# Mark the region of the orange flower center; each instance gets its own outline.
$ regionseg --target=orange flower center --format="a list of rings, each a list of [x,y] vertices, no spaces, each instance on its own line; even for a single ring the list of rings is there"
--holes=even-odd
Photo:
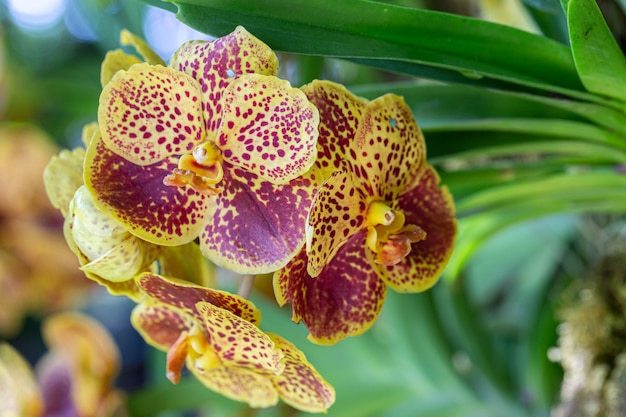
[[[404,213],[393,209],[383,202],[379,201],[374,201],[369,205],[366,220],[368,231],[366,242],[367,246],[376,254],[375,262],[384,265],[395,265],[408,255],[412,249],[411,244],[424,240],[426,237],[426,233],[423,229],[416,225],[411,224],[407,225],[405,223],[406,219]]]
[[[216,186],[223,178],[222,156],[220,151],[213,142],[208,141],[194,147],[192,154],[186,154],[181,157],[178,163],[178,167],[171,174],[164,178],[163,183],[170,186],[190,186],[200,193],[210,195],[217,195],[221,190]]]
[[[197,372],[202,373],[219,365],[219,359],[213,351],[206,337],[199,326],[194,326],[189,332],[185,331],[181,332],[177,340],[169,349],[167,353],[166,365],[167,377],[172,383],[177,384],[180,379],[183,366],[187,363],[189,366],[193,366]]]

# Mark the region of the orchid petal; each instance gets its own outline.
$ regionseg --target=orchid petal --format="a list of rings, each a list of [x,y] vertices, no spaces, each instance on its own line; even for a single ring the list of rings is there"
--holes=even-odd
[[[174,54],[170,62],[171,67],[188,74],[200,83],[203,96],[203,114],[208,132],[216,132],[220,123],[220,117],[222,113],[222,99],[224,91],[235,79],[243,74],[254,73],[266,75],[277,75],[278,61],[273,51],[265,44],[249,33],[243,27],[239,26],[232,33],[212,41],[193,41],[182,45]]]
[[[453,250],[456,233],[455,209],[451,195],[446,187],[439,188],[439,178],[434,170],[427,164],[418,174],[413,184],[409,185],[403,194],[397,200],[398,208],[406,214],[406,223],[417,225],[426,232],[426,238],[419,242],[413,243],[411,252],[398,264],[391,266],[387,266],[371,263],[377,268],[383,279],[390,287],[399,292],[418,292],[426,290],[434,285],[445,267]]]
[[[352,181],[352,177],[349,172],[344,169],[334,173],[319,189],[310,210],[307,221],[306,242],[308,260],[308,273],[314,277],[320,274],[325,265],[332,259],[343,244],[362,228],[367,208],[363,197]]]
[[[113,340],[105,328],[96,321],[82,314],[68,312],[55,315],[44,321],[42,328],[42,333],[45,341],[53,355],[63,358],[71,372],[72,388],[72,400],[80,415],[94,415],[104,394],[112,388],[112,384],[120,369],[120,354]]]
[[[249,369],[233,367],[217,367],[206,370],[200,370],[188,364],[188,367],[198,380],[208,388],[226,397],[234,400],[248,403],[250,407],[257,408],[265,408],[278,404],[279,397],[276,389],[266,375],[259,374]]]
[[[118,71],[127,70],[133,65],[143,62],[140,59],[133,55],[127,54],[121,48],[107,52],[101,66],[100,80],[102,88],[109,83],[113,77]]]
[[[67,214],[70,203],[76,191],[83,183],[83,163],[85,156],[85,150],[81,148],[77,148],[72,151],[66,150],[61,151],[58,155],[52,157],[44,171],[44,182],[47,194],[53,206],[62,212],[64,218]]]
[[[256,326],[225,310],[206,302],[200,302],[195,306],[199,313],[204,319],[205,329],[212,348],[225,366],[237,366],[255,370],[259,372],[279,375],[284,369],[284,365],[281,361],[283,355],[280,350],[276,349],[272,340]]]
[[[161,302],[155,299],[148,299],[135,306],[131,314],[131,322],[133,326],[147,343],[161,350],[167,351],[178,339],[182,332],[190,330],[196,323],[194,319],[184,310]]]
[[[319,126],[319,135],[317,144],[318,154],[316,164],[324,173],[324,179],[328,178],[334,171],[340,169],[350,143],[356,135],[360,120],[367,104],[367,100],[357,97],[351,93],[342,85],[327,81],[316,80],[300,88],[307,96],[310,102],[318,108],[320,121]]]
[[[147,241],[162,245],[178,245],[190,242],[197,237],[204,225],[206,197],[189,188],[167,186],[163,184],[163,179],[177,167],[177,157],[171,157],[159,163],[143,167],[130,162],[106,148],[100,137],[96,136],[92,140],[85,156],[85,183],[92,195],[96,206],[122,223],[130,232]]]
[[[201,287],[188,282],[171,278],[167,278],[151,273],[145,273],[136,277],[135,281],[148,297],[153,298],[161,302],[180,309],[194,317],[200,322],[204,321],[203,317],[197,312],[196,304],[204,301],[230,312],[246,321],[256,325],[260,323],[261,313],[252,302],[236,295],[224,291]]]
[[[119,371],[121,362],[120,353],[108,331],[97,321],[81,313],[65,312],[48,317],[42,324],[42,333],[45,343],[54,354],[64,357],[68,363],[73,363],[81,371],[98,377],[100,383],[106,385],[111,384]]]
[[[83,271],[92,273],[112,282],[119,282],[129,280],[157,258],[159,250],[153,245],[139,239],[126,231],[117,221],[96,208],[87,189],[82,185],[77,191],[70,205],[69,219],[73,242],[88,262],[81,267]]]
[[[203,254],[215,264],[239,273],[253,274],[273,272],[286,264],[304,244],[304,231],[305,221],[316,182],[311,174],[293,180],[285,185],[274,185],[240,168],[228,167],[224,171],[223,190],[216,198],[208,213],[210,219],[200,237],[200,246]]]
[[[315,162],[317,152],[316,147],[318,132],[319,116],[317,110],[300,90],[291,87],[289,83],[276,77],[253,74],[239,76],[224,92],[222,120],[218,130],[216,141],[223,154],[224,161],[243,168],[275,184],[283,184],[305,173]]]
[[[125,46],[133,46],[138,53],[143,57],[145,61],[151,64],[156,65],[160,65],[165,66],[166,64],[160,56],[153,50],[150,47],[145,41],[131,32],[125,29],[120,32],[120,43]]]
[[[290,342],[276,334],[268,333],[269,337],[273,340],[277,348],[285,354],[285,370],[278,376],[271,377],[281,399],[291,406],[299,410],[312,413],[325,412],[335,401],[335,390],[315,369],[307,360],[305,355]]]
[[[306,272],[307,258],[304,249],[284,268],[274,275],[274,287],[278,303],[282,305],[287,302],[291,302],[293,311],[292,320],[296,322],[303,321],[309,330],[308,340],[318,344],[331,345],[347,337],[361,334],[371,327],[381,311],[386,295],[386,285],[378,276],[369,263],[364,252],[368,250],[364,245],[366,230],[361,230],[342,246],[333,259],[317,277],[313,278]]]
[[[27,361],[10,345],[6,343],[0,343],[0,399],[0,415],[32,417],[38,417],[42,415],[44,406],[38,386],[31,368]]]
[[[180,155],[191,151],[193,147],[204,140],[204,122],[201,115],[201,96],[198,83],[188,75],[170,68],[142,63],[133,66],[126,71],[118,71],[104,88],[100,96],[98,119],[104,141],[109,149],[136,165],[151,165],[173,155]]]
[[[391,94],[387,94],[369,103],[360,122],[358,131],[350,146],[348,161],[353,165],[353,172],[367,195],[389,201],[393,200],[415,176],[422,167],[425,160],[425,144],[423,136],[413,117],[410,109],[401,97]]]

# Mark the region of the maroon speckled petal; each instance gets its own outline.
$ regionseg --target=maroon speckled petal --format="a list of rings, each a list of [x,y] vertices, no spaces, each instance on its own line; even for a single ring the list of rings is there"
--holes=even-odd
[[[343,169],[334,173],[318,190],[308,216],[306,236],[307,240],[307,254],[309,258],[308,273],[314,277],[320,274],[324,267],[329,262],[344,243],[359,230],[365,227],[363,224],[367,208],[365,197],[360,192],[353,183],[351,173]]]
[[[327,81],[316,80],[300,88],[307,96],[310,102],[316,106],[319,112],[320,118],[318,144],[318,156],[316,164],[324,173],[324,178],[328,178],[335,170],[339,169],[348,149],[348,144],[352,141],[356,134],[360,120],[367,104],[367,100],[355,96],[342,85]]]
[[[179,245],[191,241],[197,237],[205,221],[207,197],[189,188],[167,186],[163,184],[163,179],[177,167],[177,157],[171,157],[153,165],[145,166],[135,165],[106,148],[102,140],[96,135],[92,140],[85,156],[85,184],[90,191],[98,208],[120,221],[130,232],[143,239],[159,245]]]
[[[197,323],[194,318],[183,310],[161,302],[157,300],[150,299],[138,304],[133,310],[131,316],[131,322],[133,326],[141,335],[146,342],[152,346],[164,351],[168,350],[177,340],[183,331],[188,331]]]
[[[204,319],[197,311],[196,304],[200,302],[207,302],[230,312],[253,324],[258,325],[261,319],[261,313],[252,302],[236,295],[223,291],[202,287],[185,281],[167,278],[151,273],[145,273],[135,278],[137,284],[147,296],[165,304],[175,307],[192,316],[202,323]]]
[[[142,63],[131,66],[127,71],[118,71],[109,83],[105,85],[101,94],[98,112],[98,120],[104,141],[109,149],[128,160],[139,165],[151,165],[173,155],[178,155],[191,151],[195,145],[205,140],[204,122],[202,118],[200,85],[194,79],[182,72],[170,68]]]
[[[347,159],[353,166],[353,171],[356,177],[361,183],[361,187],[367,195],[389,201],[393,201],[406,185],[411,182],[424,163],[425,159],[425,144],[423,136],[414,119],[410,109],[401,97],[391,94],[387,94],[369,103],[364,113],[355,138],[350,143],[349,155]]]
[[[274,185],[259,178],[250,172],[225,164],[223,190],[216,198],[215,204],[211,209],[211,219],[200,237],[200,246],[204,255],[217,265],[240,273],[253,274],[273,272],[286,264],[289,260],[304,244],[305,221],[310,205],[315,183],[309,175],[298,178],[285,185]]]
[[[230,83],[242,74],[253,73],[268,75],[277,75],[278,61],[276,56],[268,46],[239,26],[230,34],[210,42],[202,41],[193,41],[182,45],[175,53],[170,62],[170,67],[180,70],[188,74],[200,83],[203,96],[203,112],[207,130],[211,132],[216,132],[220,122],[222,110],[222,99],[224,91]]]
[[[268,333],[269,337],[273,340],[277,348],[281,349],[285,356],[285,370],[278,376],[271,377],[277,389],[282,400],[293,407],[302,411],[311,412],[325,412],[335,401],[335,390],[315,369],[308,361],[305,355],[293,344],[280,336],[276,334]]]
[[[353,236],[340,250],[319,276],[312,278],[306,271],[307,255],[302,251],[284,268],[274,275],[274,285],[277,301],[282,305],[288,302],[292,303],[292,320],[296,322],[303,321],[309,330],[309,340],[315,343],[327,345],[333,344],[347,337],[362,334],[374,323],[382,308],[386,294],[386,286],[371,266],[366,256],[365,237],[367,231],[361,231]]]
[[[430,166],[425,165],[423,170],[419,172],[414,184],[410,185],[397,201],[397,209],[402,210],[406,216],[406,224],[415,224],[426,231],[426,239],[412,244],[412,250],[399,264],[392,266],[386,266],[375,264],[387,284],[396,291],[403,292],[418,292],[426,290],[434,285],[445,267],[454,247],[456,228],[455,210],[452,198],[447,188],[439,188],[439,179],[435,171]]]
[[[206,302],[200,302],[196,306],[199,313],[204,319],[205,330],[212,348],[222,364],[226,366],[243,367],[263,373],[279,375],[284,369],[284,365],[281,361],[284,355],[280,350],[276,349],[272,340],[256,326],[224,309],[215,306]]]
[[[223,114],[216,140],[225,161],[250,171],[275,184],[283,184],[305,173],[315,163],[319,120],[318,111],[308,100],[302,91],[291,87],[289,83],[276,77],[253,74],[246,74],[236,79],[225,92],[223,102]]]

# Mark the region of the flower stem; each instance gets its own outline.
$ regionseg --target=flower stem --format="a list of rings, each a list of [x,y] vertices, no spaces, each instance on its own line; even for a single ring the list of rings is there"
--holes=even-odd
[[[249,298],[250,295],[252,290],[255,278],[255,275],[243,275],[238,290],[238,295],[244,298]]]

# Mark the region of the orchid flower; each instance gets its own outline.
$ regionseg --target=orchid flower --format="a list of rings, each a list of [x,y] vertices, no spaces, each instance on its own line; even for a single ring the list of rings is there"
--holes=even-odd
[[[145,298],[133,311],[131,319],[134,326],[149,344],[167,352],[167,377],[174,383],[178,383],[184,365],[206,387],[234,400],[246,402],[252,407],[268,407],[276,404],[280,398],[288,404],[303,411],[314,412],[324,412],[335,400],[335,390],[323,379],[295,346],[276,334],[262,332],[258,327],[261,312],[248,300],[226,292],[197,286],[190,283],[145,272],[136,278],[137,284],[143,291]]]
[[[346,337],[361,334],[375,322],[383,305],[388,286],[399,292],[418,292],[426,290],[435,284],[451,254],[456,233],[456,223],[451,195],[445,187],[439,187],[439,179],[434,169],[427,164],[424,139],[408,107],[401,97],[389,94],[369,102],[354,96],[343,87],[327,81],[315,81],[302,89],[320,111],[320,131],[317,166],[327,179],[317,193],[307,220],[306,245],[287,266],[275,274],[274,287],[279,304],[292,303],[294,322],[304,321],[310,332],[309,339],[319,344],[332,344]]]
[[[148,62],[132,64],[132,59],[121,58],[118,70],[104,75],[98,117],[100,130],[88,146],[85,162],[85,182],[96,207],[117,220],[129,231],[140,238],[158,245],[175,246],[199,239],[202,253],[216,264],[240,273],[268,273],[284,266],[304,244],[304,224],[316,182],[313,174],[307,173],[315,161],[318,118],[318,112],[302,92],[276,77],[278,59],[269,48],[239,26],[233,33],[210,42],[195,41],[184,44],[173,56],[168,67]]]

